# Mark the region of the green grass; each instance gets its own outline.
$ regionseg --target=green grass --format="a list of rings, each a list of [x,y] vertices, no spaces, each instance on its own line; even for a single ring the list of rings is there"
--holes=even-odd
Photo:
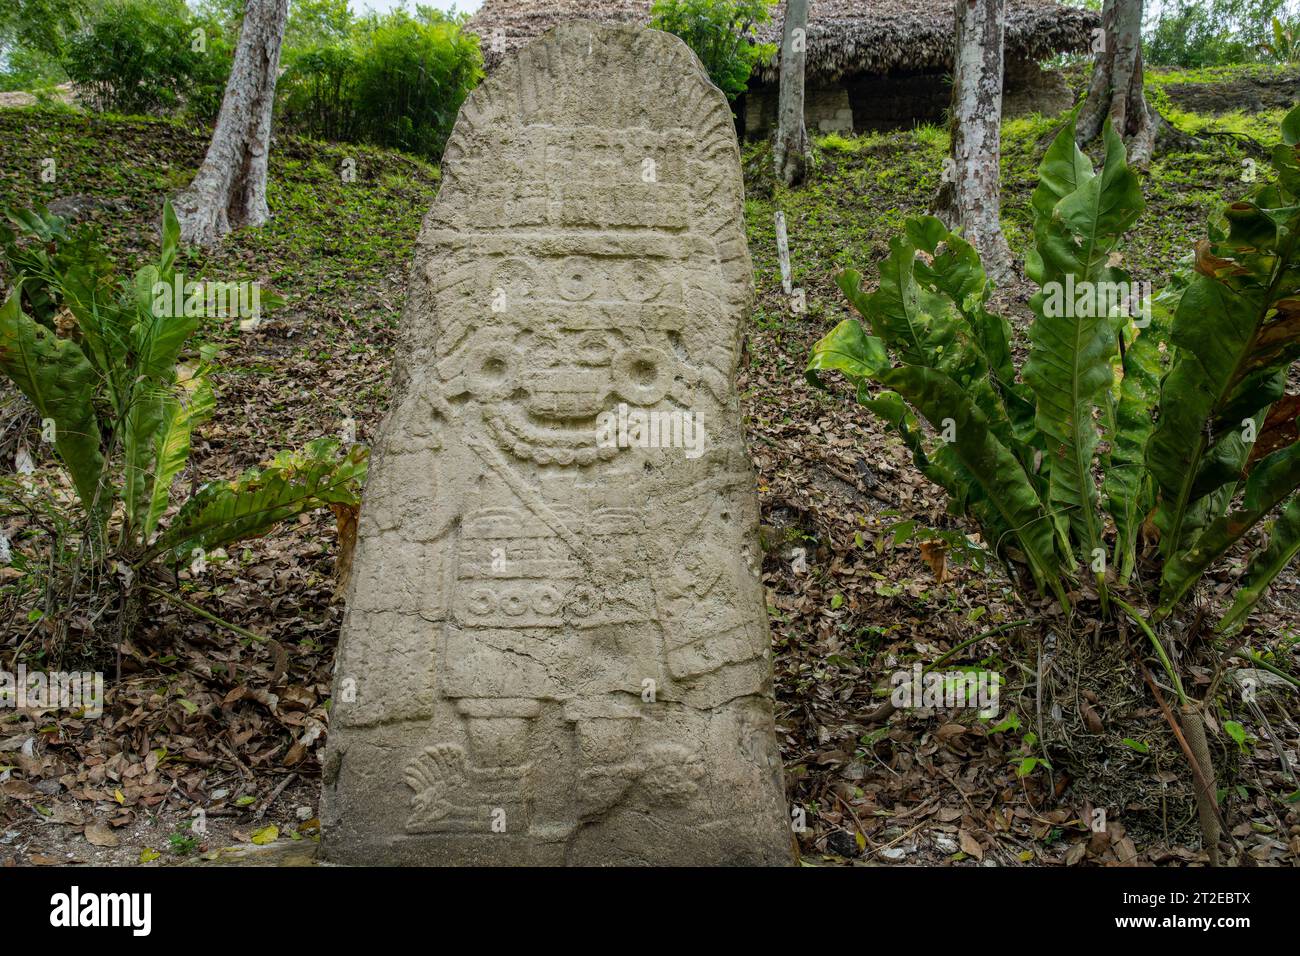
[[[746,215],[759,288],[770,290],[780,283],[775,253],[773,215],[780,208],[786,215],[792,251],[795,284],[823,293],[809,298],[809,318],[839,313],[838,295],[828,280],[836,269],[853,266],[871,276],[907,217],[926,213],[937,186],[949,139],[944,129],[923,125],[914,130],[853,136],[835,134],[815,140],[816,171],[808,184],[792,191],[751,173]],[[1126,265],[1138,279],[1164,284],[1174,263],[1188,255],[1195,237],[1204,234],[1207,215],[1248,187],[1242,178],[1251,152],[1230,138],[1206,136],[1195,151],[1160,153],[1142,183],[1148,208],[1127,241]],[[1005,121],[1002,132],[1003,226],[1013,253],[1022,258],[1033,240],[1028,200],[1037,182],[1037,167],[1047,143],[1060,125],[1060,119],[1033,115]],[[1197,135],[1212,131],[1247,135],[1266,148],[1277,142],[1282,111],[1209,117],[1172,110],[1167,113],[1178,128]],[[746,146],[746,169],[761,171],[767,162],[765,144]],[[770,304],[762,303],[755,319],[760,328],[783,324]]]
[[[1227,66],[1194,68],[1148,67],[1144,74],[1144,83],[1149,88],[1157,88],[1171,85],[1220,83],[1241,78],[1272,79],[1285,79],[1294,75],[1296,68],[1294,64],[1248,64]]]
[[[287,301],[270,315],[269,330],[254,339],[240,333],[237,323],[213,319],[195,339],[222,347],[218,404],[247,408],[255,438],[240,444],[242,465],[254,465],[271,449],[298,444],[322,432],[321,418],[377,418],[387,402],[387,367],[415,237],[438,186],[439,172],[421,160],[371,147],[333,145],[277,135],[270,158],[268,200],[273,219],[263,227],[233,233],[212,254],[190,249],[183,254],[182,269],[189,277],[223,281],[257,281]],[[71,196],[90,196],[99,203],[91,218],[122,268],[135,269],[155,253],[162,201],[189,183],[203,158],[210,133],[169,120],[90,114],[40,107],[0,110],[0,204],[25,208]],[[55,159],[55,182],[43,182],[40,174],[46,158]],[[345,159],[355,162],[356,180],[347,183],[341,173]],[[329,380],[339,369],[349,369],[348,382]]]
[[[257,279],[288,301],[277,314],[293,332],[277,337],[275,349],[249,349],[232,323],[205,328],[203,338],[227,347],[228,377],[277,392],[268,424],[305,434],[302,388],[282,361],[287,352],[295,365],[364,362],[373,355],[376,372],[354,388],[358,414],[383,410],[386,365],[415,236],[437,188],[438,170],[416,159],[368,147],[331,145],[288,137],[275,140],[267,195],[274,219],[262,228],[234,233],[213,256],[188,252],[187,273],[223,280]],[[845,266],[861,270],[870,282],[907,217],[924,214],[937,187],[949,137],[942,127],[922,126],[912,130],[851,136],[832,134],[814,139],[814,171],[808,183],[794,191],[772,181],[768,146],[748,143],[743,150],[748,194],[744,213],[760,296],[753,315],[754,330],[773,336],[783,373],[800,375],[806,345],[847,312],[832,276]],[[0,109],[0,191],[6,203],[23,206],[81,193],[106,203],[94,216],[115,254],[134,262],[153,249],[162,199],[188,184],[206,149],[206,132],[165,120],[83,114],[65,109]],[[1212,209],[1246,189],[1242,179],[1247,148],[1228,137],[1206,137],[1196,151],[1158,155],[1143,183],[1148,209],[1128,239],[1125,265],[1136,277],[1162,286],[1173,264],[1186,257]],[[1035,115],[1003,123],[1003,223],[1012,251],[1022,258],[1032,240],[1028,203],[1042,151],[1060,121]],[[1161,105],[1180,130],[1244,134],[1267,147],[1276,141],[1280,112],[1206,117],[1170,109]],[[773,217],[778,208],[786,214],[792,248],[794,283],[807,293],[807,314],[795,314],[779,291]],[[57,162],[57,182],[40,181],[41,161],[50,156]],[[356,182],[344,182],[343,161],[355,162]]]

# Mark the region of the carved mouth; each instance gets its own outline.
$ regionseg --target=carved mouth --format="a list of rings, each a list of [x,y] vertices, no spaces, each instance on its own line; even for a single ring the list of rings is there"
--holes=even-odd
[[[535,461],[540,464],[589,465],[601,460],[612,460],[620,451],[616,447],[597,447],[596,414],[589,413],[581,417],[559,419],[562,423],[557,428],[557,416],[549,412],[543,417],[531,411],[525,412],[517,408],[508,408],[488,417],[487,422],[501,446],[510,451],[517,457]]]

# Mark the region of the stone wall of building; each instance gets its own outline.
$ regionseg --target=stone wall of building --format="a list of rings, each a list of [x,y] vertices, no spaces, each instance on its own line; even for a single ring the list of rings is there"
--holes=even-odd
[[[949,105],[951,90],[949,74],[938,71],[919,71],[886,75],[858,74],[836,85],[810,88],[806,94],[805,119],[810,134],[865,132],[910,128],[923,123],[942,124]],[[1052,116],[1069,108],[1074,98],[1060,72],[1043,70],[1036,62],[1014,61],[1007,64],[1004,94],[1004,117],[1015,117],[1038,111]],[[774,84],[752,84],[742,106],[744,136],[754,140],[769,135],[776,121],[778,91]]]
[[[832,132],[848,133],[854,130],[854,117],[848,89],[842,85],[828,87],[810,88],[805,91],[805,124],[810,134],[821,135]],[[757,85],[746,95],[744,107],[744,127],[747,138],[760,138],[768,134],[775,126],[778,106],[778,90],[773,85]]]

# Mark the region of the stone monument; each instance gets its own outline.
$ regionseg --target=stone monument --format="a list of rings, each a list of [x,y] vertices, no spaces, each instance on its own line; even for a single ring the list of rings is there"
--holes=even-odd
[[[689,48],[671,34],[573,21],[532,42],[468,98],[445,153],[442,187],[419,238],[399,349],[395,403],[379,440],[361,514],[347,613],[339,649],[325,774],[323,854],[333,862],[391,864],[790,864],[794,853],[774,729],[769,635],[760,577],[754,478],[743,445],[734,375],[753,288],[743,226],[739,155],[730,109]]]

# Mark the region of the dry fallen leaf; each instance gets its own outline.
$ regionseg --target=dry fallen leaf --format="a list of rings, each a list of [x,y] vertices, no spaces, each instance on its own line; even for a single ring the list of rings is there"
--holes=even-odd
[[[962,851],[978,860],[982,860],[985,852],[983,847],[976,838],[967,831],[963,829],[958,831],[959,841]]]
[[[84,827],[84,836],[92,845],[102,847],[118,847],[119,839],[107,823],[97,822]]]
[[[340,593],[345,593],[350,576],[356,541],[360,506],[335,503],[331,503],[330,507],[336,518],[337,523],[338,545],[334,569],[336,586]]]
[[[1135,865],[1137,858],[1137,852],[1136,847],[1133,841],[1127,837],[1123,837],[1114,843],[1115,853],[1120,863],[1124,865]]]
[[[927,541],[920,544],[921,555],[929,567],[935,579],[935,583],[942,584],[946,579],[946,556],[947,546],[944,542],[932,541]]]
[[[1102,734],[1104,731],[1104,726],[1100,717],[1094,709],[1085,701],[1080,701],[1080,712],[1091,734]]]
[[[953,722],[949,722],[941,726],[936,732],[936,737],[941,741],[946,741],[954,737],[962,735],[966,733],[968,728],[961,724]]]

